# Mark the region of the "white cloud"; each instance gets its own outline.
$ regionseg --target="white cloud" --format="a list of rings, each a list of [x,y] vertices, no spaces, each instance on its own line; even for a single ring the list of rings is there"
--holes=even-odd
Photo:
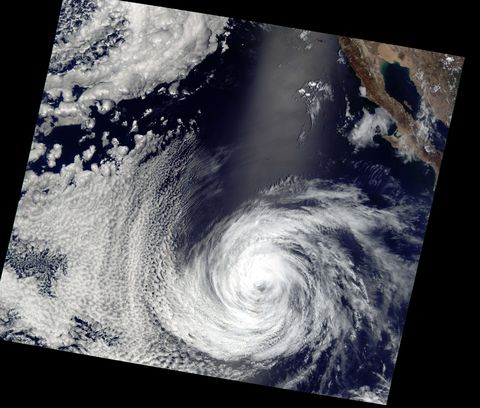
[[[102,140],[101,138],[102,143],[102,147],[106,147],[109,143],[108,137],[109,137],[110,132],[108,131],[104,131],[102,134]]]
[[[82,153],[82,157],[85,162],[90,161],[92,158],[94,154],[96,149],[94,145],[92,145]]]
[[[87,128],[91,128],[91,122],[87,123],[91,105],[97,105],[102,113],[112,109],[114,105],[122,100],[141,97],[150,92],[159,84],[177,82],[186,76],[191,69],[216,49],[218,45],[217,36],[223,33],[227,18],[113,0],[96,0],[96,10],[89,20],[67,37],[67,42],[61,41],[54,45],[52,56],[52,67],[67,66],[74,56],[82,52],[96,42],[121,29],[124,42],[110,47],[105,55],[93,63],[86,62],[60,73],[50,72],[47,77],[45,91],[54,98],[62,95],[63,99],[57,108],[43,102],[40,112],[41,117],[52,117],[58,119],[57,125],[82,124]],[[73,89],[76,85],[83,90],[77,100],[73,96]]]
[[[223,37],[224,35],[224,37],[221,43],[222,50],[222,54],[228,50],[229,48],[228,44],[227,43],[229,35],[230,37],[230,33],[229,31],[225,31]]]
[[[373,114],[371,113],[364,108],[362,118],[356,123],[351,131],[347,136],[351,144],[354,145],[357,151],[363,148],[374,145],[374,136],[377,135],[383,136],[388,134],[388,129],[394,122],[390,115],[382,108],[376,108]]]
[[[142,116],[143,118],[148,116],[149,115],[153,112],[153,109],[149,108],[147,108],[143,114]]]
[[[29,155],[28,162],[35,162],[42,156],[46,153],[46,148],[45,144],[41,143],[33,142],[31,148],[30,154]]]
[[[304,30],[300,32],[299,36],[302,41],[306,41],[308,40],[308,36],[310,32],[306,30]]]
[[[301,88],[297,90],[306,107],[309,118],[309,122],[304,125],[297,140],[301,143],[305,140],[315,123],[323,105],[326,102],[332,102],[334,97],[332,86],[319,80],[309,80]]]
[[[112,118],[111,117],[111,122],[114,123],[118,121],[120,119],[121,113],[120,111],[115,111],[115,112]]]
[[[203,198],[214,196],[220,189],[214,176],[221,166],[221,158],[201,150],[192,129],[178,118],[178,128],[162,134],[134,135],[135,147],[129,150],[113,136],[108,158],[84,168],[95,152],[93,144],[58,173],[46,172],[40,175],[27,171],[14,228],[17,237],[37,248],[65,254],[68,260],[68,272],[58,280],[57,299],[41,298],[31,281],[16,279],[13,269],[7,266],[0,287],[0,303],[20,311],[22,317],[18,324],[34,330],[50,347],[58,348],[70,343],[71,317],[86,315],[121,334],[121,342],[113,347],[107,347],[101,342],[78,342],[86,354],[229,378],[246,378],[274,364],[277,358],[292,355],[307,346],[316,350],[311,355],[314,365],[327,347],[344,346],[335,339],[357,329],[361,317],[388,331],[388,322],[372,304],[362,276],[356,270],[349,255],[333,235],[338,231],[350,231],[372,262],[384,262],[383,275],[375,284],[386,286],[384,303],[388,306],[392,296],[389,291],[408,287],[414,266],[393,255],[375,233],[383,226],[404,235],[404,220],[396,209],[371,209],[360,190],[351,186],[290,178],[259,192],[258,198],[243,204],[236,213],[218,221],[185,260],[178,245],[179,235],[188,233],[187,213]],[[132,10],[143,6],[99,0],[100,9],[93,22],[80,30],[78,44],[98,30],[102,33],[110,27],[99,16],[107,17],[113,4],[128,15],[133,37],[135,25],[154,24],[145,30],[143,40],[157,41],[160,68],[146,68],[148,78],[128,77],[153,62],[140,51],[145,44],[125,43],[131,59],[125,61],[126,73],[117,72],[112,61],[123,61],[114,51],[88,73],[75,69],[68,79],[61,79],[62,87],[50,91],[64,94],[60,123],[72,122],[88,114],[88,102],[95,101],[101,108],[120,99],[141,95],[170,72],[173,83],[216,46],[215,31],[204,17],[191,20],[181,13],[158,15],[151,9],[140,19]],[[318,81],[308,81],[300,93],[306,104],[311,122],[316,120],[322,101],[334,99],[331,87]],[[49,166],[54,167],[62,152],[62,146],[56,143],[47,156]],[[72,85],[79,81],[88,88],[77,101],[73,101]],[[351,316],[340,306],[343,293],[351,302],[356,312]],[[285,249],[284,244],[300,246],[307,256],[303,258]],[[169,40],[176,53],[168,57],[163,53]],[[236,367],[219,364],[217,358],[236,361]],[[308,257],[323,273],[312,275]],[[195,39],[176,25],[179,20],[183,29],[194,29]],[[306,370],[288,383],[300,381],[310,372]],[[207,288],[209,277],[214,284],[215,298]],[[109,132],[103,132],[102,145],[109,145]],[[335,280],[346,286],[344,291],[330,284]],[[46,116],[57,115],[46,106],[43,111]],[[164,150],[158,153],[163,141],[169,142]],[[85,128],[92,127],[92,122],[82,121]],[[124,80],[126,88],[114,88]],[[300,307],[292,307],[292,298]],[[104,85],[94,85],[104,79]]]
[[[299,37],[305,44],[305,49],[308,50],[312,49],[313,45],[314,44],[310,41],[309,36],[311,33],[310,31],[304,30],[300,32]]]
[[[130,128],[130,133],[133,133],[138,131],[138,124],[137,120],[133,120],[131,130]]]
[[[80,138],[79,143],[83,143],[84,141],[94,139],[95,137],[95,133],[88,133],[86,134]]]
[[[54,144],[51,150],[48,152],[47,157],[47,161],[48,167],[52,168],[56,166],[56,160],[57,160],[61,157],[62,151],[62,145],[58,144]]]
[[[78,342],[86,354],[227,378],[244,379],[272,366],[278,359],[296,353],[304,347],[311,349],[311,362],[285,380],[285,384],[293,387],[313,370],[326,347],[333,347],[340,359],[343,343],[335,340],[355,333],[360,321],[369,321],[377,330],[388,331],[389,321],[372,302],[369,290],[382,290],[386,310],[399,300],[393,296],[407,297],[415,265],[393,255],[377,233],[383,227],[402,237],[410,233],[404,211],[397,208],[375,209],[369,207],[362,192],[353,186],[290,178],[259,192],[257,198],[245,203],[236,212],[214,224],[205,238],[193,248],[189,257],[184,259],[178,246],[178,234],[188,232],[187,215],[200,197],[212,197],[220,191],[215,174],[221,167],[221,159],[202,150],[192,130],[180,123],[177,129],[162,135],[134,135],[135,147],[129,151],[114,137],[109,152],[113,159],[91,164],[88,171],[79,155],[59,172],[27,173],[14,227],[15,236],[37,248],[66,254],[69,271],[58,280],[55,299],[47,300],[38,294],[34,282],[15,278],[13,269],[6,266],[0,285],[0,305],[18,310],[22,317],[16,327],[32,328],[53,349],[69,344],[70,317],[86,315],[121,334],[121,340],[115,347],[105,347],[102,342]],[[349,230],[373,264],[382,263],[381,276],[370,288],[334,234]],[[234,368],[218,364],[217,358],[237,361],[242,355],[249,358]],[[339,307],[343,294],[356,311],[350,315],[347,308]],[[284,245],[297,247],[309,256],[301,257]],[[321,270],[322,274],[312,274],[308,258]],[[171,142],[160,154],[155,154],[164,140]],[[206,289],[209,281],[214,282],[215,297]],[[170,334],[158,330],[158,320]],[[393,338],[391,347],[398,347],[398,338]],[[342,282],[344,290],[330,283]],[[295,299],[298,307],[291,307],[290,300]]]
[[[354,116],[351,112],[350,107],[350,103],[348,97],[345,95],[346,108],[345,115],[346,120],[350,122],[351,121],[354,119]]]

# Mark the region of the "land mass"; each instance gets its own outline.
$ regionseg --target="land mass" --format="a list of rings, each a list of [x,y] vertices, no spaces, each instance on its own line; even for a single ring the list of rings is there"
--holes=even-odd
[[[427,110],[433,114],[435,118],[443,122],[449,128],[464,57],[461,57],[398,46],[344,37],[338,37],[341,49],[366,91],[366,97],[389,113],[398,127],[394,135],[382,135],[393,147],[406,154],[424,162],[432,167],[437,179],[443,152],[437,149],[422,127],[423,125],[398,101],[387,93],[381,67],[385,63],[397,63],[404,67],[409,69],[410,78],[414,84]]]

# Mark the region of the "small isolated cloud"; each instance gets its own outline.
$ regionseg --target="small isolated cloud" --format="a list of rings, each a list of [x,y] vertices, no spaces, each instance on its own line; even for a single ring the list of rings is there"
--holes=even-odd
[[[314,125],[321,111],[323,104],[327,101],[332,102],[334,98],[333,90],[330,84],[317,80],[308,81],[297,91],[304,103],[309,117],[309,123],[304,124],[298,139],[301,144],[304,141]]]
[[[143,114],[142,117],[143,118],[149,115],[153,112],[153,109],[149,108],[147,108]]]
[[[47,161],[48,167],[52,168],[56,166],[56,160],[57,160],[61,157],[62,153],[62,145],[58,144],[54,144],[53,148],[48,152],[47,157]]]
[[[305,30],[304,30],[300,32],[299,37],[306,45],[305,44],[305,49],[310,50],[313,46],[313,45],[309,38],[309,34],[312,32]]]
[[[138,125],[137,120],[133,120],[131,130],[130,128],[130,133],[138,132]]]
[[[106,147],[110,142],[109,142],[108,138],[110,134],[110,132],[108,131],[104,131],[102,135],[102,140],[101,138],[102,143],[102,147]]]
[[[42,156],[46,153],[46,148],[45,144],[41,143],[33,142],[31,148],[30,154],[29,155],[28,162],[31,163],[35,162]]]
[[[85,162],[87,162],[91,160],[94,154],[96,149],[94,145],[91,145],[89,148],[82,153],[82,157]]]

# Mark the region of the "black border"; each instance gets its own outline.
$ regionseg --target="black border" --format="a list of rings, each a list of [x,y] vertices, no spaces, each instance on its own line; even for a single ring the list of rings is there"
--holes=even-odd
[[[466,60],[418,272],[398,359],[388,405],[392,407],[427,406],[450,403],[462,407],[461,400],[474,393],[466,384],[468,375],[465,371],[473,352],[471,306],[474,274],[475,238],[470,236],[477,218],[475,211],[475,161],[477,132],[473,130],[475,117],[469,113],[475,44],[473,40],[473,11],[451,3],[448,9],[439,5],[421,8],[418,4],[364,3],[353,5],[343,2],[314,5],[287,2],[260,7],[259,1],[250,3],[174,1],[165,0],[146,3],[235,17],[402,45],[465,56]],[[5,342],[0,342],[0,375],[3,390],[22,391],[22,398],[31,397],[39,402],[56,400],[57,393],[65,391],[80,403],[89,404],[99,398],[108,402],[123,402],[125,397],[136,397],[138,402],[152,398],[160,405],[166,400],[178,403],[187,401],[208,404],[255,403],[292,403],[296,406],[357,407],[373,405],[222,380]],[[0,261],[2,265],[12,225],[45,79],[60,6],[60,0],[28,3],[12,2],[4,4],[3,51],[2,157],[0,161],[2,186],[0,239]]]

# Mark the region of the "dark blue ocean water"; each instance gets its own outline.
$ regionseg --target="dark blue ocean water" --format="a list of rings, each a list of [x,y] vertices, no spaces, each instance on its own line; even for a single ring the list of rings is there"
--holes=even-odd
[[[346,98],[356,119],[360,119],[364,108],[372,112],[377,106],[359,95],[360,82],[349,66],[337,63],[338,47],[335,37],[325,35],[313,54],[299,46],[293,35],[282,29],[274,29],[267,33],[249,22],[239,22],[229,38],[229,50],[224,53],[218,51],[209,56],[180,83],[178,96],[159,91],[166,83],[144,98],[120,102],[117,108],[121,113],[120,121],[111,123],[113,112],[103,115],[95,110],[92,114],[96,121],[93,138],[78,143],[85,132],[77,126],[55,128],[49,136],[37,138],[51,148],[56,142],[63,145],[63,154],[53,171],[59,171],[62,165],[72,162],[74,157],[93,144],[97,147],[92,163],[108,157],[101,143],[102,132],[107,131],[122,144],[132,148],[134,144],[130,128],[133,119],[138,120],[138,133],[143,134],[150,130],[160,134],[177,127],[178,117],[186,123],[192,118],[196,120],[202,148],[213,155],[224,148],[230,151],[230,156],[218,174],[218,181],[222,186],[222,194],[203,198],[195,205],[189,221],[191,242],[197,242],[205,233],[209,223],[231,212],[262,189],[290,175],[355,184],[367,193],[371,206],[382,208],[397,203],[406,198],[424,204],[430,197],[434,183],[434,172],[421,162],[404,162],[383,138],[375,138],[376,147],[363,149],[356,153],[347,139],[336,130],[345,122]],[[393,363],[391,352],[387,351],[390,338],[385,332],[379,340],[365,325],[354,343],[347,339],[336,339],[346,345],[349,362],[339,358],[343,373],[333,377],[325,392],[336,394],[342,390],[377,382],[375,375],[385,366],[385,375],[391,378]],[[335,101],[322,103],[319,115],[304,143],[298,144],[298,137],[309,116],[303,102],[298,99],[298,90],[306,81],[319,79],[332,85]],[[407,72],[393,64],[384,68],[387,91],[415,114],[419,107],[418,93],[413,91]],[[312,350],[305,351],[278,362],[271,371],[255,378],[253,382],[271,385],[288,378],[289,374],[311,357]],[[377,271],[362,256],[361,246],[347,232],[342,239],[348,249],[359,273],[371,280]],[[332,362],[332,351],[327,349],[318,362],[317,367],[298,389],[305,391],[313,391]],[[394,252],[408,260],[418,251],[395,236],[385,237]],[[402,327],[407,305],[397,305],[391,312],[394,326]],[[45,159],[30,165],[37,174],[47,169]],[[419,216],[418,227],[422,233],[427,220]],[[377,293],[374,300],[380,306],[383,301],[382,293]],[[148,117],[140,118],[146,109],[154,109]],[[194,94],[182,97],[183,90]],[[162,116],[170,121],[163,126]],[[351,307],[345,298],[344,308]],[[126,119],[129,126],[121,126]]]
[[[435,131],[432,138],[434,144],[437,150],[444,151],[447,138],[448,131],[448,127],[442,121],[438,120],[436,120],[434,125],[434,129]]]
[[[388,94],[402,104],[406,111],[410,113],[415,119],[420,112],[421,102],[421,98],[415,84],[410,77],[410,72],[408,68],[402,66],[397,62],[392,63],[384,62],[381,67],[381,71],[383,75],[385,83],[385,88]],[[448,130],[447,126],[441,120],[435,120],[431,134],[433,144],[439,151],[444,151]]]
[[[376,105],[358,95],[359,81],[349,66],[338,64],[334,61],[336,49],[325,55],[332,59],[318,63],[319,72],[322,65],[336,64],[334,74],[324,76],[333,86],[335,97],[333,103],[324,103],[320,116],[303,146],[296,142],[307,114],[302,102],[295,100],[297,88],[285,89],[286,97],[282,101],[269,99],[256,104],[252,114],[253,98],[259,94],[259,65],[266,63],[261,59],[264,52],[265,32],[248,22],[241,22],[229,38],[230,50],[222,54],[219,50],[205,59],[181,83],[178,96],[157,92],[164,84],[146,97],[121,102],[116,108],[122,112],[118,122],[111,123],[113,112],[103,115],[94,110],[92,115],[97,122],[92,132],[95,137],[78,142],[85,133],[79,126],[57,127],[48,137],[39,136],[38,140],[44,142],[49,149],[56,143],[63,144],[62,156],[53,171],[59,171],[63,163],[71,163],[74,157],[93,144],[96,148],[92,163],[107,157],[106,151],[112,146],[102,147],[101,138],[104,131],[110,132],[110,138],[116,137],[121,144],[132,148],[134,144],[130,128],[133,118],[138,120],[138,134],[151,130],[160,134],[177,127],[177,117],[186,122],[194,117],[197,122],[202,145],[213,152],[220,147],[234,147],[238,153],[233,154],[223,169],[224,185],[229,197],[236,197],[235,202],[223,203],[232,208],[253,195],[264,186],[292,174],[309,178],[320,177],[341,180],[354,180],[368,188],[369,182],[369,168],[358,169],[358,162],[382,165],[407,193],[419,196],[433,187],[434,173],[420,162],[403,163],[388,143],[380,138],[376,138],[377,148],[363,150],[355,154],[347,139],[338,135],[337,127],[344,119],[345,106],[344,95],[350,102],[350,111],[359,119],[363,108],[373,111]],[[310,64],[310,57],[304,50],[294,49],[287,42],[283,50],[279,47],[278,53],[288,52],[292,59],[292,52],[299,54],[298,61]],[[384,75],[392,80],[406,72],[398,66],[390,63]],[[47,169],[45,159],[41,159],[30,166],[37,174]],[[305,78],[300,71],[295,83],[299,85],[312,79],[312,69]],[[385,187],[380,181],[371,191],[372,196],[381,195]],[[278,74],[278,81],[285,81],[292,76],[291,72]],[[187,98],[180,95],[183,90],[190,92],[203,86]],[[153,113],[142,119],[145,109],[153,109]],[[414,95],[407,80],[406,95]],[[166,126],[162,125],[161,116],[170,120]],[[418,108],[418,104],[409,97],[410,103]],[[213,78],[205,85],[206,79],[213,73]],[[439,123],[439,128],[443,134],[446,129]],[[275,128],[275,134],[269,133],[269,128]],[[129,126],[121,126],[125,119]],[[276,94],[268,89],[264,93]],[[440,145],[444,138],[437,138]],[[398,91],[405,88],[398,85]],[[327,36],[327,42],[333,39]]]
[[[392,63],[384,62],[380,68],[382,74],[383,74],[385,85],[385,89],[390,96],[394,98],[403,105],[406,110],[415,118],[420,108],[421,98],[413,82],[410,77],[410,72],[409,68],[403,67],[397,62]]]

